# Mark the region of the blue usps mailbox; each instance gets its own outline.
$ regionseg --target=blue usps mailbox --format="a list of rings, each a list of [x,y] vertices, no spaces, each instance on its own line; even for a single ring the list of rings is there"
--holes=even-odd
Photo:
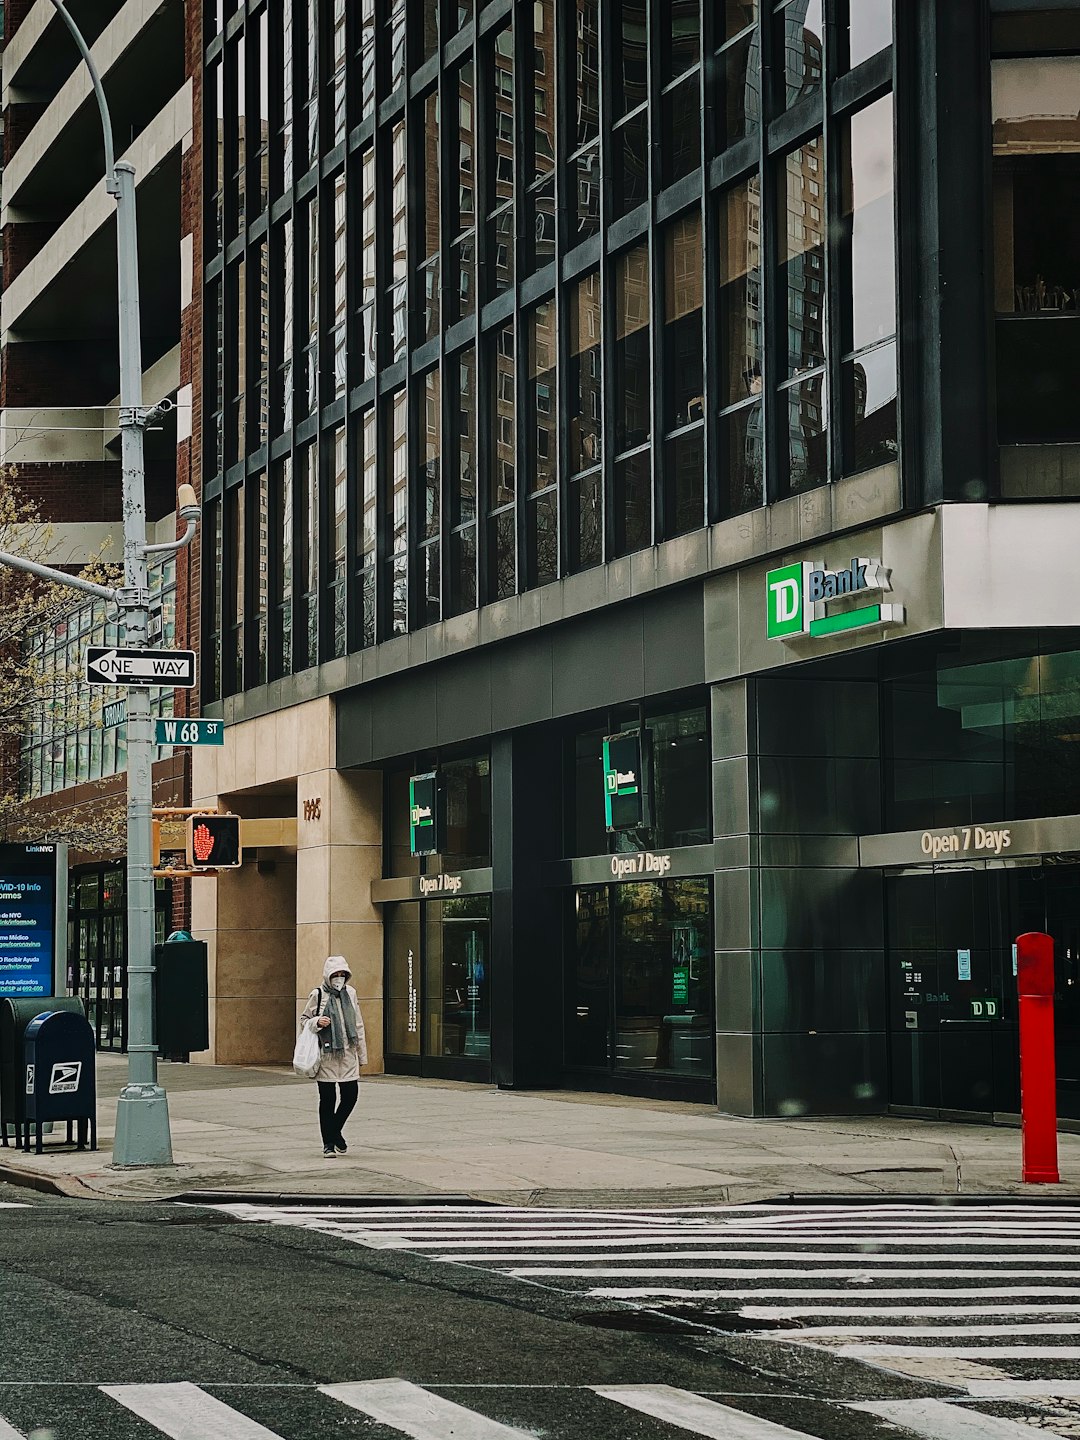
[[[96,1149],[96,1084],[94,1031],[81,1015],[66,1010],[41,1013],[27,1025],[24,1040],[25,1083],[25,1124],[23,1149],[29,1152],[31,1125],[36,1129],[36,1153],[43,1153],[42,1128],[45,1122],[67,1120],[68,1143],[72,1138],[72,1122],[78,1123],[78,1149],[85,1149],[88,1126],[90,1149]]]

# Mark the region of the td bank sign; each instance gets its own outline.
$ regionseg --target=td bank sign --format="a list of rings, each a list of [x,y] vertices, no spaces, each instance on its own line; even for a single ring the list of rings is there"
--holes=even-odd
[[[889,573],[878,560],[860,557],[851,560],[846,569],[830,570],[820,561],[796,562],[766,574],[767,638],[789,641],[806,637],[821,637],[872,627],[902,625],[906,619],[903,605],[875,601],[851,605],[850,600],[891,592]]]

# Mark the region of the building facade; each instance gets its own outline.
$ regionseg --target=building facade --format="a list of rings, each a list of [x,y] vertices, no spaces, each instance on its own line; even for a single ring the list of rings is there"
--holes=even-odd
[[[997,1117],[1018,1110],[1012,938],[1034,925],[1058,940],[1061,1114],[1080,1120],[1077,695],[1080,607],[1062,580],[1080,536],[1080,437],[1068,398],[1080,349],[1080,255],[1066,215],[1080,169],[1073,96],[1080,65],[1080,6],[931,0],[528,0],[357,0],[220,0],[201,32],[206,221],[203,284],[203,709],[230,722],[223,750],[195,755],[193,794],[251,816],[295,819],[297,845],[253,853],[238,873],[195,887],[193,922],[211,941],[216,1058],[286,1059],[299,1006],[330,952],[347,955],[375,1038],[371,1066],[423,1075],[682,1096],[754,1116],[886,1111]]]
[[[87,70],[50,0],[17,0],[5,7],[3,70],[3,284],[0,299],[0,461],[13,486],[49,526],[48,562],[74,571],[91,562],[119,564],[123,556],[114,200],[105,192],[102,129]],[[112,6],[73,0],[69,10],[85,34],[109,101],[118,155],[136,167],[145,404],[172,406],[146,433],[146,512],[150,542],[174,539],[177,483],[190,480],[194,246],[202,158],[193,147],[193,76],[187,47],[184,0],[128,0]],[[98,704],[70,703],[73,676],[82,673],[86,645],[119,641],[118,615],[99,603],[74,603],[26,641],[43,695],[50,686],[56,699],[32,705],[17,765],[17,784],[25,806],[25,838],[103,833],[93,822],[105,810],[122,810],[127,762],[122,695],[102,692]],[[70,855],[67,987],[84,998],[102,1048],[124,1048],[127,1010],[124,840],[121,825],[110,843],[74,842]],[[180,645],[199,615],[184,556],[151,568],[152,633],[161,646]],[[156,804],[183,804],[191,786],[185,752],[161,748],[152,771]],[[157,896],[159,938],[184,921],[187,894],[160,881]],[[169,716],[186,702],[171,691],[155,691],[155,713]]]

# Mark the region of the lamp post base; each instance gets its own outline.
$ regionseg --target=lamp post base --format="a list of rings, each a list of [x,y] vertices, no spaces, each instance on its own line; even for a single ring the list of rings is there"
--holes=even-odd
[[[167,1097],[164,1089],[156,1084],[129,1085],[122,1090],[118,1099],[112,1162],[114,1166],[168,1166],[173,1164]]]

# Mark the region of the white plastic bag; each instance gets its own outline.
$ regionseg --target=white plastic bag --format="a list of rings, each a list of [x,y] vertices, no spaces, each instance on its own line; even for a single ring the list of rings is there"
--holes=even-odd
[[[311,1079],[316,1076],[320,1067],[321,1059],[319,1040],[312,1021],[307,1021],[301,1030],[295,1045],[292,1063],[294,1071],[300,1076]]]

